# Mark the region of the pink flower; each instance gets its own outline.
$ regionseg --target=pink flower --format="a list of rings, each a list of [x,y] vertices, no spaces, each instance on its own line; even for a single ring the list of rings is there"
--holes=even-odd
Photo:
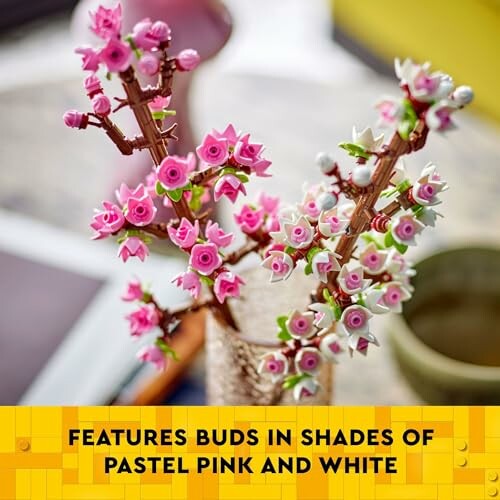
[[[264,221],[264,209],[254,209],[247,205],[243,205],[243,206],[239,214],[235,214],[234,217],[236,222],[244,233],[249,234],[255,233],[262,225]]]
[[[146,190],[144,184],[140,184],[132,191],[125,183],[121,183],[120,187],[115,193],[118,201],[122,206],[126,205],[129,198],[131,197],[138,198],[143,198],[146,194]]]
[[[167,229],[170,238],[172,242],[181,248],[186,249],[191,248],[195,244],[199,234],[199,223],[196,219],[193,224],[187,219],[183,217],[177,229],[169,225]]]
[[[397,282],[391,282],[386,284],[385,290],[382,297],[382,302],[390,311],[398,313],[402,312],[402,302],[409,300],[411,297],[411,295],[406,288]]]
[[[258,201],[259,205],[263,208],[265,213],[269,215],[273,215],[277,213],[280,204],[280,200],[279,196],[274,197],[263,192],[260,192],[258,196]]]
[[[176,64],[178,69],[182,71],[191,71],[195,69],[199,65],[200,61],[200,57],[197,51],[193,49],[185,49],[178,54],[176,58]]]
[[[363,270],[361,266],[358,266],[351,269],[345,264],[340,271],[337,280],[339,285],[343,292],[349,295],[353,295],[361,292],[367,288],[370,284],[371,280],[363,278]]]
[[[279,232],[280,230],[280,222],[278,217],[277,214],[273,214],[268,216],[265,222],[265,228],[268,233],[275,232]]]
[[[223,165],[227,160],[229,155],[228,148],[228,141],[225,139],[220,139],[211,134],[207,134],[204,138],[202,144],[197,147],[196,151],[200,159],[211,165]]]
[[[149,102],[149,108],[154,112],[162,111],[169,106],[171,99],[171,95],[170,95],[166,97],[160,96],[156,96],[153,100]]]
[[[337,357],[342,351],[342,349],[339,341],[339,337],[335,333],[331,333],[324,336],[322,339],[319,347],[322,354],[328,359],[333,362],[337,362]]]
[[[159,70],[160,64],[158,58],[154,55],[150,53],[145,53],[140,59],[138,63],[138,68],[141,73],[148,76],[153,76],[157,74]]]
[[[410,215],[403,215],[397,218],[391,229],[393,238],[399,243],[405,245],[415,246],[416,244],[415,236],[421,232],[422,232],[425,227],[423,224]]]
[[[128,283],[127,288],[125,292],[121,298],[123,301],[130,302],[138,300],[142,300],[144,296],[144,293],[140,282],[136,280],[137,281],[132,281]]]
[[[186,186],[189,181],[187,173],[188,173],[188,167],[186,159],[176,156],[165,157],[156,170],[158,179],[165,189],[170,190],[174,190]]]
[[[67,127],[74,128],[85,129],[88,124],[88,115],[80,112],[76,110],[69,110],[64,113],[63,118],[64,122]]]
[[[264,355],[261,360],[258,367],[258,374],[266,374],[270,375],[273,382],[277,382],[279,380],[288,373],[288,367],[289,365],[287,357],[279,351],[274,352],[270,353]]]
[[[155,346],[144,346],[138,351],[137,355],[138,359],[144,362],[150,362],[155,366],[157,370],[162,371],[166,370],[167,364],[167,359],[165,354],[159,347]]]
[[[288,245],[294,248],[300,249],[308,247],[312,242],[314,235],[314,230],[310,223],[304,216],[301,216],[293,222],[291,221],[286,221],[282,224],[285,240]]]
[[[99,53],[101,61],[106,65],[109,72],[122,72],[128,69],[131,63],[133,54],[129,45],[118,39],[113,38],[108,41],[106,46]]]
[[[224,233],[223,229],[219,228],[219,224],[208,220],[205,230],[205,235],[209,242],[213,243],[219,247],[223,247],[224,248],[230,245],[233,241],[234,237],[233,233]]]
[[[241,133],[236,131],[236,130],[232,124],[228,124],[226,128],[223,132],[219,132],[214,129],[212,130],[212,134],[215,138],[219,139],[223,139],[227,140],[229,146],[234,147],[239,139]]]
[[[457,104],[450,100],[443,100],[435,103],[428,109],[425,115],[425,121],[429,129],[442,132],[456,128],[455,124],[451,118],[452,113],[457,109]]]
[[[119,37],[121,26],[121,4],[118,2],[114,8],[106,8],[100,5],[95,12],[90,12],[91,22],[90,29],[99,37],[106,40],[110,38],[114,38]]]
[[[271,174],[267,174],[267,170],[272,163],[271,161],[262,158],[257,161],[253,163],[252,167],[251,167],[253,172],[259,177],[271,177]]]
[[[363,268],[368,274],[375,275],[380,274],[384,270],[387,259],[387,252],[381,251],[377,248],[375,244],[372,242],[362,251],[359,257],[359,261]]]
[[[212,243],[206,243],[204,244],[197,244],[192,247],[189,262],[190,266],[201,274],[208,276],[212,274],[215,270],[221,266],[222,262],[221,256],[219,255],[217,246]]]
[[[312,336],[315,332],[314,321],[314,312],[309,312],[301,313],[294,309],[288,318],[286,324],[287,330],[293,338],[300,339],[308,338]]]
[[[182,273],[173,278],[171,282],[176,284],[177,287],[182,287],[182,289],[188,291],[195,300],[199,297],[201,290],[201,281],[199,277],[195,272],[191,271],[186,272]]]
[[[149,195],[153,199],[157,197],[156,188],[157,178],[156,173],[153,169],[145,178],[145,183],[146,191]]]
[[[317,203],[317,198],[316,194],[311,192],[307,192],[302,202],[298,207],[301,213],[302,213],[311,221],[316,221],[320,215],[321,211]]]
[[[337,260],[341,256],[329,251],[321,251],[314,255],[311,261],[312,271],[315,278],[325,283],[327,282],[327,274],[333,271],[338,271],[341,269],[340,265]]]
[[[104,94],[100,93],[95,95],[92,101],[93,110],[97,115],[104,116],[108,116],[111,111],[111,104],[108,98]]]
[[[392,97],[387,97],[379,101],[375,106],[379,113],[379,119],[377,125],[380,127],[389,127],[394,126],[398,123],[402,116],[404,112],[404,108],[400,99],[390,98]]]
[[[154,22],[153,24],[149,18],[145,18],[134,26],[132,34],[132,37],[135,44],[139,49],[148,50],[156,48],[161,42],[165,41],[170,37],[171,31],[167,24],[161,21]]]
[[[245,284],[244,280],[240,277],[232,272],[227,271],[221,273],[216,277],[213,289],[216,297],[219,302],[223,303],[227,297],[240,297],[240,286]]]
[[[312,377],[307,377],[296,384],[293,389],[293,395],[295,400],[299,401],[305,398],[311,397],[315,395],[320,387],[318,382]]]
[[[249,143],[250,134],[245,134],[236,144],[233,155],[235,160],[242,165],[245,165],[251,167],[260,160],[260,154],[263,149],[263,145],[256,143]]]
[[[271,274],[270,281],[271,283],[287,279],[290,275],[294,269],[295,265],[293,259],[286,253],[282,251],[270,251],[268,256],[262,261],[261,265],[265,268],[270,270]]]
[[[219,201],[222,196],[226,196],[232,203],[235,203],[239,193],[246,195],[246,190],[244,185],[240,179],[234,175],[230,174],[226,174],[219,178],[216,183],[214,187],[214,199],[216,202]]]
[[[126,219],[133,225],[141,227],[151,223],[156,215],[157,210],[152,199],[147,192],[142,197],[138,198],[132,196],[128,198],[126,206],[125,215]]]
[[[91,239],[101,239],[119,231],[123,226],[125,222],[125,218],[121,209],[117,206],[108,201],[103,202],[104,211],[97,211],[90,225],[96,232]]]
[[[159,324],[159,315],[156,307],[152,304],[145,304],[135,311],[126,316],[126,318],[129,322],[130,332],[132,336],[140,336],[150,331]]]
[[[317,348],[311,347],[305,347],[298,351],[295,357],[295,366],[297,373],[306,373],[312,375],[317,374],[322,363],[322,356],[320,352]]]
[[[142,262],[149,255],[149,251],[147,246],[140,238],[136,237],[128,237],[120,246],[118,252],[118,257],[121,257],[125,263],[129,257],[137,256]]]
[[[100,79],[93,73],[85,78],[84,83],[84,87],[86,91],[88,96],[91,98],[103,91]]]
[[[89,46],[80,46],[75,49],[75,53],[82,55],[82,69],[86,71],[90,71],[95,72],[99,69],[100,59],[99,53]]]

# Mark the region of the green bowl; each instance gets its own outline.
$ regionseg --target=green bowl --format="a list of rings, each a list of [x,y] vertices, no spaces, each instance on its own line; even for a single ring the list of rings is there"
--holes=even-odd
[[[464,248],[447,251],[432,256],[416,264],[417,274],[412,281],[415,291],[411,300],[405,304],[402,314],[393,317],[389,327],[391,343],[400,369],[411,385],[424,400],[434,404],[500,404],[500,251],[486,248]]]

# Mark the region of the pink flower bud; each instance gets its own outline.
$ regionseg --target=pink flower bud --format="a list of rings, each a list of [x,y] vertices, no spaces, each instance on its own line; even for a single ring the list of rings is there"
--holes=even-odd
[[[76,110],[68,110],[63,116],[63,118],[65,125],[71,128],[75,128],[84,129],[88,126],[88,115],[80,112]]]
[[[111,104],[109,100],[105,95],[100,93],[94,96],[92,100],[93,112],[100,116],[108,116],[111,111]]]
[[[140,282],[136,280],[137,281],[132,281],[128,283],[127,288],[125,292],[122,296],[121,299],[126,302],[132,302],[138,300],[142,300],[144,296],[144,293]]]
[[[208,276],[221,266],[222,262],[221,256],[219,255],[217,246],[212,243],[207,243],[205,244],[197,244],[193,246],[189,261],[190,266],[201,274]]]
[[[249,205],[243,205],[243,206],[239,214],[235,214],[234,217],[236,222],[244,233],[249,234],[255,233],[263,224],[264,220],[264,209],[253,210]]]
[[[75,53],[82,55],[82,69],[86,71],[90,71],[95,72],[99,69],[100,59],[99,53],[89,46],[83,46],[75,48]]]
[[[165,41],[170,38],[171,31],[167,24],[162,21],[151,22],[150,18],[145,18],[134,26],[132,34],[132,37],[136,46],[140,49],[147,50],[151,50],[158,47],[160,43]]]
[[[86,91],[88,96],[91,98],[95,96],[96,94],[101,93],[103,91],[101,83],[99,79],[95,74],[92,74],[85,78],[84,83],[84,87]]]
[[[166,370],[167,364],[167,359],[165,354],[159,347],[155,346],[144,346],[138,351],[137,356],[141,361],[146,362],[150,362],[155,366],[157,370],[162,371]]]
[[[188,291],[195,300],[199,297],[201,290],[201,281],[199,277],[196,273],[192,271],[181,273],[175,277],[173,279],[171,282],[176,284],[177,287],[180,287],[184,290]]]
[[[149,250],[147,246],[140,238],[136,237],[128,237],[120,246],[118,251],[118,255],[125,263],[130,257],[137,256],[142,262],[149,254]]]
[[[149,103],[149,107],[153,112],[162,111],[169,106],[171,100],[171,96],[164,97],[162,96],[157,96]]]
[[[182,71],[191,71],[195,69],[199,65],[200,61],[200,57],[197,51],[193,49],[185,49],[178,54],[176,58],[176,64],[178,69]]]
[[[205,235],[209,242],[216,244],[219,247],[225,247],[229,246],[232,242],[234,238],[233,233],[225,233],[220,227],[219,229],[219,224],[208,220],[205,231]]]
[[[240,192],[246,195],[246,190],[243,184],[240,179],[234,175],[230,174],[226,174],[219,178],[214,187],[214,199],[216,202],[220,200],[222,196],[226,196],[234,204]]]
[[[214,285],[214,293],[217,299],[221,303],[223,303],[227,297],[240,297],[240,285],[245,284],[244,280],[237,275],[231,272],[222,272],[216,277]]]
[[[165,22],[161,21],[155,21],[151,27],[150,32],[151,36],[156,39],[160,42],[163,42],[169,39],[171,35],[171,30],[169,26]]]
[[[138,68],[141,73],[148,76],[153,76],[158,73],[160,64],[158,58],[152,54],[146,52],[141,58],[138,63]]]
[[[125,216],[128,222],[136,226],[141,227],[151,223],[154,220],[157,210],[152,199],[146,192],[142,197],[138,198],[134,197],[129,197],[126,205]]]

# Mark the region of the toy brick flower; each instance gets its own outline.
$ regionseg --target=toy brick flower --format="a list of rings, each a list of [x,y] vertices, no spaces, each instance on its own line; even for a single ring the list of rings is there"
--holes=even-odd
[[[87,71],[95,72],[99,69],[99,65],[101,61],[100,57],[99,52],[95,50],[89,46],[80,46],[75,49],[75,53],[80,54],[82,58],[82,70]]]
[[[396,249],[392,248],[389,252],[386,264],[386,268],[387,272],[393,276],[398,276],[398,281],[400,276],[414,276],[415,272],[412,268],[410,263],[406,260],[404,256],[399,253]]]
[[[147,192],[144,185],[142,183],[132,190],[124,183],[122,183],[119,188],[119,189],[114,192],[118,201],[122,206],[126,205],[129,198],[132,197],[137,198],[141,198],[145,196]]]
[[[379,119],[376,126],[383,127],[395,127],[399,122],[402,117],[404,112],[404,108],[402,105],[401,99],[398,99],[390,97],[385,97],[377,102],[375,106],[379,113]]]
[[[177,286],[189,292],[194,299],[198,298],[200,294],[202,285],[200,278],[197,273],[192,271],[188,271],[179,274],[173,278],[171,282]]]
[[[205,230],[205,235],[208,241],[220,247],[224,248],[230,246],[234,239],[234,233],[225,233],[223,229],[220,228],[218,223],[215,223],[211,221],[208,221]]]
[[[309,247],[313,240],[314,236],[314,230],[310,223],[305,216],[300,216],[294,221],[285,221],[281,224],[286,243],[293,248],[300,249]]]
[[[356,351],[366,356],[368,350],[369,344],[379,345],[378,341],[374,335],[368,332],[364,333],[355,333],[349,336],[347,340],[347,345],[352,351]]]
[[[321,366],[323,360],[321,353],[317,348],[311,347],[305,347],[300,349],[297,353],[295,357],[295,368],[298,373],[306,373],[312,375],[317,374]]]
[[[392,312],[400,313],[402,310],[402,302],[409,300],[411,297],[411,295],[407,289],[398,282],[391,282],[386,284],[384,288],[384,292],[382,298],[383,304]]]
[[[219,302],[223,303],[227,297],[240,297],[240,286],[245,284],[244,280],[236,274],[228,271],[226,271],[219,274],[218,275],[215,280],[213,289],[216,297]]]
[[[370,242],[360,254],[359,261],[365,272],[372,275],[378,275],[384,271],[385,265],[387,258],[387,252],[379,250],[373,242]]]
[[[122,16],[121,4],[118,2],[114,8],[107,8],[100,5],[95,12],[90,12],[91,24],[90,29],[99,37],[106,40],[111,38],[115,38],[119,37],[121,28]]]
[[[239,193],[246,195],[246,190],[244,185],[240,179],[232,174],[227,174],[220,177],[217,181],[214,187],[214,200],[219,201],[222,196],[226,196],[232,203],[235,203]]]
[[[102,85],[100,80],[94,73],[87,76],[84,80],[84,87],[86,91],[89,98],[93,98],[97,94],[103,93]]]
[[[432,105],[427,111],[425,115],[425,121],[430,130],[440,131],[441,132],[450,130],[456,128],[456,126],[451,118],[452,113],[454,113],[458,107],[454,101],[448,100],[441,100]]]
[[[260,160],[260,154],[263,149],[263,145],[256,143],[249,143],[250,134],[246,134],[241,137],[235,145],[233,154],[234,158],[239,164],[251,167]]]
[[[157,177],[162,186],[168,191],[182,188],[187,185],[189,181],[188,174],[188,167],[185,159],[174,155],[165,158],[156,169]]]
[[[335,321],[335,316],[333,311],[329,304],[322,303],[314,303],[309,305],[310,310],[314,311],[314,318],[313,325],[322,330],[328,329],[332,326]]]
[[[412,189],[412,195],[414,200],[419,204],[423,206],[434,206],[441,203],[441,201],[438,197],[439,193],[448,189],[447,183],[441,180],[440,176],[436,172],[436,166],[431,163],[429,163],[423,170],[419,179],[415,183]]]
[[[108,201],[103,201],[102,206],[103,204],[104,211],[96,211],[90,226],[96,231],[92,238],[93,239],[101,239],[119,231],[123,226],[125,222],[125,218],[121,209],[117,206]]]
[[[339,213],[339,209],[336,207],[329,210],[321,212],[318,221],[318,227],[320,232],[323,236],[328,238],[337,236],[345,232],[345,230],[349,222],[348,218],[344,217]]]
[[[212,135],[218,139],[222,139],[226,140],[229,146],[234,148],[240,137],[241,133],[236,130],[233,124],[228,124],[224,131],[220,132],[214,129],[212,131]]]
[[[144,346],[137,352],[137,357],[140,361],[152,363],[158,371],[164,371],[167,366],[167,358],[164,352],[158,347],[154,345]]]
[[[270,375],[272,381],[275,382],[279,381],[282,377],[288,373],[289,365],[287,357],[277,350],[276,352],[268,353],[263,356],[258,366],[258,373]]]
[[[99,52],[100,59],[106,66],[109,72],[122,72],[128,69],[132,61],[133,53],[129,45],[121,40],[112,38],[108,42],[106,46]]]
[[[125,262],[131,257],[138,257],[142,262],[149,254],[149,250],[146,244],[139,238],[134,236],[126,238],[121,244],[118,251],[118,257],[122,258],[123,262]]]
[[[299,401],[306,398],[314,396],[317,392],[320,386],[318,382],[312,377],[307,377],[296,384],[293,388],[293,396],[296,401]]]
[[[443,215],[428,207],[423,207],[416,215],[417,220],[426,226],[435,227],[436,223],[437,217],[443,217]]]
[[[394,240],[399,243],[404,245],[415,246],[416,244],[415,236],[423,231],[425,226],[411,215],[403,215],[396,219],[392,226],[391,230]]]
[[[152,199],[147,192],[142,197],[138,198],[132,196],[128,198],[125,210],[125,218],[133,225],[141,227],[151,223],[156,215],[157,210]]]
[[[319,348],[324,357],[330,361],[337,363],[338,361],[338,357],[342,352],[343,350],[340,343],[340,339],[338,335],[334,333],[330,333],[322,338],[320,343]]]
[[[353,126],[352,135],[352,142],[357,145],[363,147],[367,151],[377,151],[383,143],[384,138],[384,134],[380,134],[379,136],[375,137],[371,128],[367,127],[360,132],[358,132],[355,126]]]
[[[314,277],[324,283],[328,281],[327,274],[333,271],[339,271],[341,267],[337,259],[342,256],[329,251],[322,251],[316,253],[311,260],[311,264],[312,270]]]
[[[217,166],[222,165],[226,162],[229,156],[228,145],[228,141],[223,138],[218,138],[211,134],[207,134],[204,138],[202,144],[197,147],[196,151],[200,159],[204,161],[208,164]]]
[[[121,297],[122,300],[126,302],[130,302],[142,300],[144,296],[144,292],[141,284],[138,280],[134,280],[127,284],[127,288],[125,292]]]
[[[279,208],[280,203],[280,199],[278,196],[274,197],[263,192],[260,192],[257,199],[258,203],[264,210],[265,214],[269,215],[273,215],[277,213]]]
[[[158,58],[154,55],[150,53],[146,53],[142,55],[138,62],[138,68],[141,73],[147,76],[152,76],[156,75],[159,71],[160,66],[160,62]]]
[[[239,214],[235,214],[234,217],[236,222],[244,233],[249,234],[256,233],[254,232],[258,231],[263,224],[264,220],[264,209],[255,209],[250,206],[245,204],[242,208]]]
[[[297,310],[293,310],[289,316],[286,322],[286,326],[290,335],[294,338],[299,339],[303,339],[311,337],[315,333],[314,320],[314,312],[307,312],[301,313]]]
[[[152,112],[160,112],[162,111],[170,105],[171,97],[171,95],[169,96],[164,97],[160,95],[159,95],[149,102],[149,107]]]
[[[289,277],[295,267],[293,259],[286,253],[282,251],[270,251],[268,256],[262,261],[261,265],[265,268],[271,270],[270,282],[273,283],[278,281],[285,280]]]
[[[269,177],[272,175],[268,173],[267,172],[268,167],[269,168],[272,163],[272,162],[266,159],[262,158],[255,162],[254,162],[251,168],[253,173],[254,173],[259,177]]]
[[[145,18],[134,26],[132,33],[132,38],[136,47],[147,51],[157,48],[160,43],[167,40],[170,37],[171,31],[168,25],[161,21],[151,22],[150,18]]]
[[[396,164],[393,170],[393,172],[390,179],[391,184],[395,185],[396,186],[408,180],[408,175],[406,169],[405,163],[401,158]]]
[[[349,269],[349,265],[343,265],[338,277],[337,280],[342,291],[349,295],[352,295],[360,293],[370,285],[371,280],[363,278],[363,268],[359,266]]]
[[[80,112],[76,110],[67,110],[63,116],[63,120],[66,126],[70,128],[74,128],[85,129],[88,124],[88,115]]]
[[[193,247],[197,240],[199,233],[199,221],[195,220],[193,224],[187,219],[183,217],[181,220],[180,224],[176,227],[169,225],[167,229],[169,237],[174,244],[183,249],[187,249]]]
[[[311,192],[306,192],[302,201],[298,206],[299,211],[307,217],[311,221],[316,221],[321,213],[321,209],[317,202],[317,196]]]
[[[193,71],[199,64],[201,60],[199,53],[193,49],[185,49],[180,52],[177,56],[175,60],[178,69],[182,71]]]
[[[384,290],[380,288],[371,287],[365,291],[364,302],[366,306],[372,313],[377,314],[384,314],[389,312],[389,308],[385,305],[383,300]]]
[[[107,96],[103,94],[98,94],[93,97],[92,101],[92,105],[94,113],[100,116],[108,116],[111,111],[111,104]]]
[[[135,311],[126,316],[126,318],[129,322],[130,332],[132,336],[140,336],[151,331],[155,327],[159,324],[159,315],[156,307],[152,304],[145,304]]]
[[[342,313],[339,323],[347,335],[358,334],[364,334],[369,332],[369,319],[373,317],[372,313],[365,307],[357,304],[348,306]]]
[[[221,256],[219,255],[217,246],[212,243],[206,243],[204,244],[197,244],[192,247],[189,262],[190,266],[201,274],[207,276],[211,275],[215,270],[221,266],[222,262]]]

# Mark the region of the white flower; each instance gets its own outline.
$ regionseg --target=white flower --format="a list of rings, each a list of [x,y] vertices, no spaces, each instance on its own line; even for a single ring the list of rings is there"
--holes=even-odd
[[[451,119],[452,113],[458,109],[457,103],[449,99],[444,99],[436,102],[428,109],[425,115],[425,121],[430,130],[441,131],[441,132],[453,129],[457,127]]]
[[[370,279],[363,279],[363,269],[361,266],[353,267],[351,270],[348,265],[343,265],[337,278],[338,283],[341,288],[345,293],[349,295],[353,295],[361,292],[370,285],[371,281]]]
[[[351,351],[357,351],[366,356],[369,344],[379,345],[378,341],[374,335],[368,332],[369,333],[357,333],[350,335],[347,342],[348,346]]]
[[[276,251],[271,251],[268,257],[262,261],[261,266],[267,269],[271,270],[270,282],[273,283],[278,281],[285,280],[289,277],[295,267],[293,259],[286,252]]]
[[[411,298],[411,294],[405,286],[401,283],[394,281],[387,283],[384,287],[384,293],[382,297],[383,304],[392,312],[398,313],[402,312],[402,302],[409,300]]]
[[[326,335],[322,338],[319,349],[325,358],[336,363],[338,356],[343,352],[340,342],[339,336],[333,333]]]
[[[353,200],[349,200],[345,202],[338,205],[337,208],[339,217],[344,217],[342,218],[350,219],[355,208],[356,208],[356,204]]]
[[[320,233],[324,236],[328,238],[336,236],[344,233],[347,226],[349,222],[349,218],[339,215],[339,207],[336,207],[329,210],[321,212],[318,221],[318,226]]]
[[[401,159],[399,159],[394,168],[393,173],[390,179],[390,181],[393,185],[397,186],[408,179],[408,177],[404,161]]]
[[[364,334],[369,333],[369,319],[373,317],[373,315],[366,307],[356,304],[354,304],[346,308],[343,312],[339,324],[348,336],[355,334]]]
[[[386,264],[386,269],[389,274],[391,274],[394,279],[401,281],[400,277],[410,277],[415,275],[416,273],[414,269],[412,269],[412,264],[405,259],[396,249],[392,248],[389,252],[388,258]]]
[[[283,221],[282,226],[282,230],[284,234],[285,243],[293,248],[300,249],[309,247],[314,237],[314,230],[306,217],[300,216],[296,221]]]
[[[379,250],[375,244],[371,241],[360,254],[359,261],[364,270],[369,274],[374,275],[380,274],[384,271],[388,253],[387,251]]]
[[[317,200],[318,196],[309,191],[305,193],[305,194],[301,203],[297,205],[298,211],[302,214],[307,217],[308,220],[312,221],[316,221],[321,211],[318,205]]]
[[[341,267],[336,258],[342,257],[335,253],[327,251],[316,252],[311,261],[312,270],[314,277],[324,283],[328,282],[327,281],[327,276],[329,272],[335,271],[339,271]]]
[[[297,310],[293,310],[289,316],[286,323],[286,327],[291,336],[296,339],[302,339],[311,337],[315,333],[314,320],[314,312],[307,312],[301,313]]]
[[[471,87],[467,86],[458,86],[453,92],[451,97],[460,107],[464,106],[468,104],[472,101],[474,97],[474,93]]]
[[[420,222],[426,226],[435,227],[437,217],[443,217],[443,215],[430,208],[423,207],[416,216],[419,222]]]
[[[258,374],[269,374],[273,382],[276,382],[282,378],[288,373],[289,365],[287,357],[279,351],[268,353],[262,356],[261,360],[258,367]]]
[[[377,127],[393,127],[397,125],[399,121],[402,117],[404,113],[404,108],[401,99],[396,98],[389,96],[385,96],[376,103],[375,106],[379,113],[379,118],[377,122]]]
[[[441,201],[438,197],[439,193],[448,189],[448,186],[446,182],[441,180],[441,177],[437,173],[435,164],[429,163],[424,168],[419,179],[415,183],[412,189],[412,196],[417,203],[423,206],[434,206],[441,203]]]
[[[391,228],[393,238],[399,243],[404,245],[415,246],[416,244],[415,236],[423,231],[425,226],[411,215],[402,215],[396,219]]]
[[[377,288],[371,288],[366,291],[364,302],[366,306],[369,310],[375,314],[383,314],[389,312],[389,308],[383,303],[384,290]]]
[[[359,133],[354,125],[353,127],[352,134],[352,141],[353,143],[363,147],[367,151],[377,151],[382,144],[384,139],[384,134],[374,137],[372,129],[368,126]]]
[[[309,309],[315,312],[314,319],[314,325],[318,328],[323,329],[327,329],[331,327],[335,321],[335,316],[333,311],[331,307],[327,304],[318,302],[313,304],[309,305]]]
[[[312,375],[314,375],[318,373],[321,366],[323,360],[321,352],[317,348],[313,347],[305,347],[300,349],[297,353],[295,357],[295,368],[298,373],[306,373]]]
[[[304,398],[314,396],[317,392],[320,386],[318,382],[312,377],[307,377],[296,384],[293,389],[293,396],[296,401],[299,401]]]

